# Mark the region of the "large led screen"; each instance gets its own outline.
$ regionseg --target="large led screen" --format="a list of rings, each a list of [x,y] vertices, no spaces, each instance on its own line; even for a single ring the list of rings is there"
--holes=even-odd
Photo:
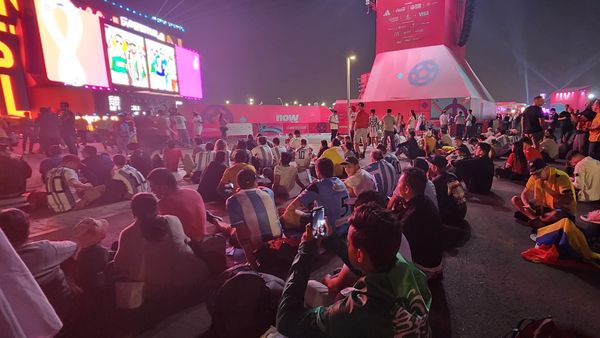
[[[196,98],[200,99],[203,98],[200,56],[198,53],[175,45],[177,66],[179,82],[179,92],[181,96]]]
[[[46,71],[48,79],[52,81],[62,82],[69,85],[77,86],[90,85],[108,87],[108,80],[106,70],[99,19],[94,15],[78,9],[68,0],[57,1],[53,0],[35,0],[36,15],[40,34]]]
[[[107,47],[107,51],[111,80],[113,84],[131,86],[142,88],[149,88],[148,75],[148,67],[146,61],[144,45],[144,38],[115,27],[105,24],[104,28]]]
[[[156,90],[172,92],[178,92],[179,90],[178,86],[177,69],[175,57],[175,51],[173,47],[147,39],[146,40],[146,46],[147,56],[150,73],[150,88]]]

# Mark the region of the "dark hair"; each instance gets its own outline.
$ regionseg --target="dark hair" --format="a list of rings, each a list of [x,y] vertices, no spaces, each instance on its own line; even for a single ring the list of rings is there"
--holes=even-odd
[[[403,170],[403,174],[405,177],[405,182],[408,187],[417,195],[424,195],[425,189],[427,183],[427,179],[426,175],[424,171],[418,168],[414,167],[408,167]]]
[[[334,165],[332,161],[330,159],[326,158],[321,158],[317,160],[316,167],[318,172],[325,178],[330,178],[334,176]]]
[[[424,158],[420,157],[417,157],[413,162],[413,167],[421,170],[425,173],[427,173],[429,170],[429,164]]]
[[[527,137],[522,137],[520,141],[525,144],[532,145],[533,145],[531,138]]]
[[[28,214],[19,209],[13,208],[9,208],[0,212],[0,228],[4,233],[11,244],[14,248],[18,248],[26,242],[29,236],[30,223]]]
[[[153,182],[158,185],[164,185],[172,189],[177,189],[177,182],[175,176],[166,168],[156,168],[151,171],[147,177],[148,181]]]
[[[62,150],[60,146],[55,144],[54,145],[50,145],[47,150],[46,153],[47,156],[56,156],[61,154],[62,152]]]
[[[272,143],[275,145],[279,145],[280,143],[280,139],[278,137],[274,137],[276,138],[273,138]]]
[[[237,185],[242,189],[249,189],[253,187],[256,181],[256,174],[253,170],[249,169],[243,169],[237,174],[236,179]]]
[[[544,98],[540,95],[537,96],[536,97],[535,95],[534,100],[542,99]]]
[[[294,130],[294,135],[297,135],[295,134],[300,135],[300,130],[296,130],[298,129]]]
[[[372,159],[376,160],[377,161],[383,160],[384,157],[382,152],[380,150],[376,149],[372,151],[371,155]]]
[[[492,149],[490,144],[483,142],[479,142],[481,143],[478,143],[479,148],[485,152],[487,155]]]
[[[307,145],[307,140],[305,139],[301,139],[301,145]]]
[[[413,130],[412,129],[409,133],[410,138],[415,138],[416,136],[416,132]]]
[[[208,142],[205,146],[206,151],[210,151],[214,150],[214,146],[215,147],[214,143],[209,142],[209,144]]]
[[[396,256],[400,247],[402,239],[402,233],[398,217],[395,213],[380,206],[375,203],[367,203],[356,208],[349,221],[354,230],[351,236],[351,240],[354,247],[364,250],[368,255],[375,269],[378,270],[388,268],[392,266],[396,260]]]
[[[234,161],[238,163],[243,163],[248,162],[249,158],[247,153],[245,149],[237,149],[234,154]]]
[[[327,149],[329,148],[327,140],[321,140],[321,146],[323,149]]]
[[[414,110],[411,110],[411,115],[416,118],[416,114]]]
[[[370,112],[370,113],[375,114],[376,112],[376,110],[375,109],[371,109]]]
[[[288,152],[282,152],[281,155],[281,164],[284,165],[289,165],[293,158],[292,154]]]
[[[387,149],[385,145],[381,143],[379,143],[376,148],[378,150],[385,154],[387,151]]]
[[[521,141],[517,141],[513,143],[513,153],[516,161],[523,166],[527,167],[527,162],[526,157],[523,150],[523,142]]]
[[[336,138],[332,140],[332,145],[335,146],[340,146],[341,144],[340,140]]]
[[[345,145],[349,152],[350,151],[354,151],[354,144],[351,142],[346,142]]]
[[[266,145],[267,143],[267,138],[263,136],[260,136],[258,139],[259,144],[262,145]]]
[[[360,107],[364,107],[365,106],[364,102],[359,102],[358,105]]]
[[[388,108],[386,112],[388,113],[392,113],[392,109],[390,109]]]
[[[360,193],[356,198],[354,207],[355,209],[364,204],[370,203],[374,203],[379,206],[385,208],[387,207],[387,198],[382,194],[374,190],[370,190]]]
[[[247,145],[247,144],[246,140],[241,139],[237,141],[236,149],[246,149]]]
[[[115,165],[122,166],[123,166],[128,163],[126,157],[120,154],[118,154],[113,156],[112,161],[113,161]]]
[[[468,142],[469,144],[474,145],[478,144],[479,143],[479,139],[475,138],[477,137],[473,137],[469,139]]]
[[[158,216],[158,202],[154,194],[142,192],[133,196],[131,203],[131,208],[133,215],[137,218],[143,238],[149,241],[157,242],[164,238],[168,231],[168,224],[166,218]]]
[[[83,148],[82,153],[86,153],[92,156],[97,155],[97,148],[93,146],[88,145]]]
[[[214,161],[218,163],[224,163],[226,159],[227,155],[228,154],[224,151],[217,151],[215,155]]]

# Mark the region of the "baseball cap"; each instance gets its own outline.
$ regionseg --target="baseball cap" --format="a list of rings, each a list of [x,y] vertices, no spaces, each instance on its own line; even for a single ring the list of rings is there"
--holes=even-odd
[[[544,160],[540,158],[538,158],[529,162],[529,170],[530,174],[534,174],[545,168],[547,166]]]
[[[342,165],[346,165],[350,164],[357,165],[359,164],[359,160],[354,156],[349,156],[345,158],[345,160],[340,164]]]
[[[448,163],[448,162],[444,156],[438,155],[434,155],[436,156],[429,157],[428,156],[427,161],[439,168],[443,168],[447,167]]]

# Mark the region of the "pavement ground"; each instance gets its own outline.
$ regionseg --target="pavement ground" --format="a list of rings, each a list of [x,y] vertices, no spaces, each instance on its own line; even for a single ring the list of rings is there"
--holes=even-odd
[[[534,245],[529,236],[531,230],[514,219],[510,198],[522,190],[522,185],[505,180],[496,179],[493,186],[493,195],[480,196],[470,195],[467,220],[470,225],[470,238],[465,244],[445,256],[443,286],[449,319],[447,323],[451,328],[451,337],[499,337],[510,331],[522,318],[539,318],[552,315],[560,327],[575,327],[583,336],[600,337],[600,270],[576,271],[527,262],[519,254]],[[126,201],[113,204],[32,220],[32,239],[71,239],[73,226],[83,217],[106,218],[110,224],[109,234],[103,244],[109,245],[117,239],[119,232],[133,220],[129,207]],[[195,337],[202,332],[207,323],[199,319],[205,310],[202,304],[171,316],[142,337]],[[599,232],[598,226],[584,223],[578,219],[578,224],[586,233]],[[579,214],[599,208],[598,204],[579,203]],[[224,207],[209,203],[208,208],[216,214],[225,216]],[[335,263],[322,266],[312,275],[318,279]],[[405,161],[403,167],[409,166]]]

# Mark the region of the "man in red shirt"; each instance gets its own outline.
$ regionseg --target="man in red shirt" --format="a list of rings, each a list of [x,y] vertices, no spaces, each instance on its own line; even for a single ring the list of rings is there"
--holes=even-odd
[[[156,194],[159,199],[158,206],[159,213],[163,215],[172,215],[178,217],[182,224],[185,234],[194,241],[199,242],[205,237],[205,232],[207,220],[205,204],[200,194],[195,190],[184,188],[179,188],[174,175],[167,168],[156,168],[148,175],[148,179],[152,192]]]
[[[167,142],[167,148],[164,149],[163,152],[165,166],[169,171],[174,172],[178,172],[179,162],[183,160],[183,155],[181,149],[177,148],[176,147],[175,141],[171,140]]]
[[[365,110],[365,104],[362,102],[358,103],[359,109],[354,122],[353,128],[352,128],[355,132],[354,138],[355,148],[358,153],[359,151],[359,157],[364,158],[366,153],[368,141],[368,136],[369,114]],[[363,151],[360,155],[359,146],[361,140],[363,145]]]
[[[533,143],[530,137],[524,137],[520,140],[523,142],[523,149],[527,162],[530,162],[538,158],[542,159],[543,158],[541,153],[537,149],[533,147]]]

